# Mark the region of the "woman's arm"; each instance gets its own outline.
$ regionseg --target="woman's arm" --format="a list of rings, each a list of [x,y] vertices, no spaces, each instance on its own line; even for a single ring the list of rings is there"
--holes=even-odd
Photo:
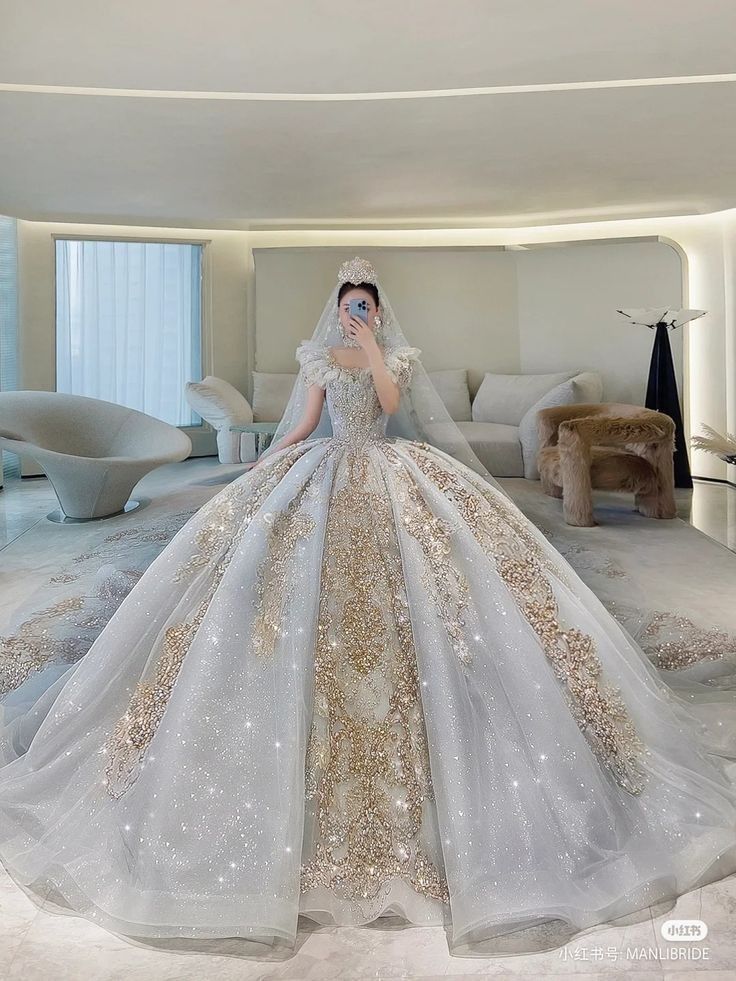
[[[382,408],[385,413],[390,414],[397,412],[400,406],[400,387],[393,379],[386,368],[382,351],[374,341],[373,344],[367,343],[366,348],[375,388]]]
[[[387,414],[394,414],[399,410],[401,402],[401,379],[396,377],[387,367],[384,358],[384,354],[378,345],[374,333],[363,319],[350,316],[349,321],[349,336],[354,337],[367,355],[374,385],[383,411]],[[410,349],[418,354],[420,349]]]

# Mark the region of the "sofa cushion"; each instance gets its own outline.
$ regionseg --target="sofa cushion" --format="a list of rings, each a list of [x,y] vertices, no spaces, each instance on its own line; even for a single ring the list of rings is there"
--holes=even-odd
[[[597,372],[593,371],[582,372],[574,376],[576,392],[576,397],[575,401],[579,403],[600,403],[603,399],[603,383],[601,375]]]
[[[537,464],[537,455],[539,447],[539,439],[537,425],[537,414],[540,410],[548,407],[571,404],[583,400],[579,398],[575,379],[571,379],[556,386],[544,395],[526,412],[519,425],[519,436],[524,464],[524,475],[527,479],[538,480],[540,476]]]
[[[603,389],[601,376],[595,372],[583,372],[560,384],[544,395],[530,408],[522,419],[519,426],[519,435],[524,463],[524,475],[527,479],[538,480],[540,476],[537,461],[539,442],[537,413],[542,409],[555,406],[587,402],[601,402]]]
[[[456,421],[471,421],[472,417],[471,410],[471,404],[466,369],[446,369],[428,372],[429,378],[441,397],[452,419]]]
[[[207,376],[199,382],[188,382],[185,387],[186,398],[191,407],[216,430],[228,425],[247,425],[253,421],[253,414],[250,404],[240,392],[226,381],[215,376]]]
[[[476,455],[491,474],[497,477],[521,477],[524,473],[523,459],[517,426],[488,422],[461,422],[456,423]]]
[[[568,371],[542,374],[504,374],[486,373],[472,403],[472,421],[489,422],[518,426],[525,414],[535,402],[554,387],[578,374],[579,368]]]
[[[284,413],[290,394],[297,377],[296,373],[274,373],[253,371],[253,421],[260,422],[278,422]]]

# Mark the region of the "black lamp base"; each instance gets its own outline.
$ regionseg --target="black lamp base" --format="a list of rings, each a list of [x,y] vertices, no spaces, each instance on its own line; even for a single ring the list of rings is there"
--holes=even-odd
[[[650,365],[645,406],[669,415],[675,423],[674,483],[676,487],[692,488],[693,484],[688,456],[679,397],[667,325],[661,321],[656,327],[656,332]]]

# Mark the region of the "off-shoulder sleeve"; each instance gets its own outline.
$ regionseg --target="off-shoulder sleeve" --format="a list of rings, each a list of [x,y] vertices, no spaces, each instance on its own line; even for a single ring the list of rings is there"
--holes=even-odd
[[[398,346],[388,350],[384,354],[384,362],[388,372],[400,388],[408,386],[413,375],[414,363],[418,361],[421,354],[421,349],[409,346]]]
[[[327,382],[326,373],[329,366],[325,346],[309,340],[302,340],[297,347],[295,355],[307,385],[316,384],[325,389]]]

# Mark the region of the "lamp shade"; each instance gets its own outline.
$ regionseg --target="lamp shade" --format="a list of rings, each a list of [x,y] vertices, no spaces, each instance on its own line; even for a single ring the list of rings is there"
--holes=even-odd
[[[652,308],[624,308],[616,311],[625,317],[631,323],[647,326],[653,329],[660,323],[664,323],[667,328],[674,329],[689,321],[703,316],[707,311],[694,309]]]

